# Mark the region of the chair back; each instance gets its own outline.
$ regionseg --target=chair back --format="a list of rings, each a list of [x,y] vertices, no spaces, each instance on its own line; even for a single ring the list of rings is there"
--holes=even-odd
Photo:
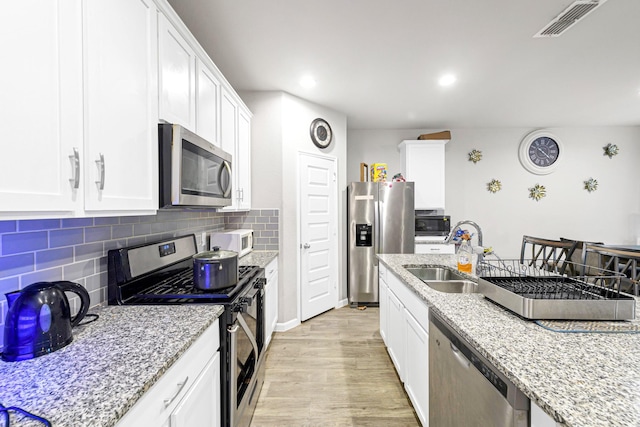
[[[572,268],[571,260],[578,242],[571,240],[555,240],[524,235],[522,241],[520,263],[530,266],[547,270],[558,271],[559,274],[564,274],[567,268]],[[578,272],[572,271],[566,273],[573,274]]]
[[[623,280],[621,285],[622,291],[631,293],[636,296],[639,296],[640,286],[640,250],[636,250],[625,248],[620,248],[598,244],[584,243],[582,250],[583,264],[588,265],[587,262],[596,259],[597,267],[600,268],[624,274],[627,280]]]

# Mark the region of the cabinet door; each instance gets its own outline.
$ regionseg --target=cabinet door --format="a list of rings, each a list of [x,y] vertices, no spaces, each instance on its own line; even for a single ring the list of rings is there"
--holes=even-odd
[[[0,211],[73,211],[82,197],[81,181],[81,166],[79,162],[82,152],[82,37],[81,4],[79,0],[33,0],[2,3],[3,24],[0,28],[0,46],[4,64],[0,69],[1,92],[0,113],[5,124],[0,161]]]
[[[401,145],[403,172],[406,179],[415,183],[414,187],[415,191],[415,209],[445,209],[445,147],[446,141],[404,141]]]
[[[429,355],[428,346],[429,344],[428,333],[414,318],[410,313],[405,312],[406,326],[406,345],[407,351],[405,357],[406,364],[405,375],[405,389],[422,424],[427,426],[429,418],[428,414],[429,404],[429,363],[428,359]]]
[[[164,15],[159,15],[159,53],[160,113],[160,118],[174,124],[179,124],[194,132],[196,131],[195,105],[196,55],[186,41]]]
[[[405,380],[404,360],[405,354],[405,344],[406,340],[405,313],[404,307],[400,301],[390,289],[388,292],[388,307],[387,320],[388,334],[387,338],[388,344],[388,351],[398,373],[399,378],[404,382]]]
[[[198,59],[197,64],[197,76],[196,83],[197,87],[196,108],[196,133],[216,146],[220,147],[218,131],[220,94],[221,88],[220,82],[206,66],[202,61]]]
[[[239,210],[251,210],[251,120],[249,115],[240,109],[238,117],[238,129],[237,154],[235,163],[236,165],[238,188],[240,192],[238,206]]]
[[[387,285],[383,277],[382,272],[379,275],[379,310],[380,330],[380,334],[385,344],[389,343],[388,342],[387,337],[387,316],[389,303],[388,300],[388,290]]]
[[[232,155],[232,204],[222,210],[237,210],[239,199],[239,188],[237,180],[237,167],[238,157],[236,151],[238,123],[238,105],[229,92],[224,88],[222,94],[220,111],[221,115],[220,126],[220,136],[221,148],[228,153]]]
[[[265,347],[267,347],[271,339],[277,323],[278,315],[278,260],[277,257],[269,263],[265,269],[265,273],[267,280],[265,296]]]
[[[84,19],[85,101],[85,187],[85,209],[90,211],[121,210],[156,210],[158,205],[157,66],[157,10],[152,0],[94,0],[83,3]]]
[[[208,362],[204,369],[170,416],[171,423],[171,427],[214,426],[221,426],[220,399],[220,355],[218,351],[213,358]]]

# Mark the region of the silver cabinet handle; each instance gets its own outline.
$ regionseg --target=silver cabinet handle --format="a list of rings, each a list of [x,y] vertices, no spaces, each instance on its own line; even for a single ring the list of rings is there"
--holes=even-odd
[[[95,181],[98,185],[98,189],[100,190],[104,190],[105,180],[105,163],[104,156],[101,152],[99,155],[100,156],[99,160],[95,160],[98,167],[100,176],[100,180],[99,181]]]
[[[164,401],[165,409],[169,407],[177,397],[182,391],[186,385],[189,379],[188,375],[184,381],[178,383],[179,389],[174,395],[171,399],[165,399]]]
[[[69,156],[70,160],[72,161],[74,173],[73,174],[73,178],[69,179],[73,189],[78,189],[80,181],[80,165],[79,152],[77,147],[73,147],[73,154]]]
[[[308,249],[312,246],[308,243],[305,243],[303,246],[304,249]]]

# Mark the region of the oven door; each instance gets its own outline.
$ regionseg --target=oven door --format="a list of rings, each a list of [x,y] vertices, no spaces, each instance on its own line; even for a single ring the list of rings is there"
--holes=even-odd
[[[264,331],[263,294],[263,289],[252,289],[249,294],[241,298],[244,302],[241,311],[237,313],[235,321],[228,329],[230,355],[229,366],[230,406],[229,410],[231,426],[248,426],[250,422],[264,379],[264,372],[262,367],[263,329]]]

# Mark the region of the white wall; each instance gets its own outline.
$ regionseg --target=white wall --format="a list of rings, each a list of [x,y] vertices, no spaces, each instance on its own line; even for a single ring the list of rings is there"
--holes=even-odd
[[[338,236],[340,244],[339,283],[339,299],[346,299],[346,258],[344,228],[346,221],[345,203],[347,144],[347,123],[345,115],[319,105],[304,100],[283,92],[242,92],[241,96],[254,115],[252,125],[252,208],[276,208],[280,209],[279,308],[279,324],[298,320],[298,308],[299,302],[298,285],[299,281],[298,260],[299,251],[298,232],[297,163],[299,152],[314,153],[337,158],[338,171],[339,207],[339,231]],[[334,139],[329,149],[321,150],[312,143],[309,133],[310,123],[317,117],[325,118],[332,127]]]
[[[524,136],[535,129],[513,128],[451,129],[452,139],[446,146],[446,211],[454,222],[465,219],[475,220],[482,228],[485,246],[491,246],[503,258],[518,257],[522,238],[524,234],[555,239],[561,237],[583,240],[600,241],[613,244],[640,244],[640,185],[640,127],[549,128],[561,141],[566,151],[562,164],[556,172],[544,176],[534,175],[526,171],[518,162],[518,147]],[[349,182],[359,180],[359,163],[387,162],[389,177],[400,171],[401,161],[397,146],[403,139],[414,139],[430,130],[349,130],[347,177]],[[546,186],[548,196],[538,202],[528,198],[528,189],[537,183]],[[621,153],[611,159],[603,155],[603,147],[609,143],[617,144]],[[502,190],[495,194],[489,193],[485,187],[492,178],[502,181]],[[591,177],[598,179],[598,190],[590,193],[583,189],[583,181]],[[476,164],[468,161],[468,152],[475,148],[482,151],[482,160]]]

